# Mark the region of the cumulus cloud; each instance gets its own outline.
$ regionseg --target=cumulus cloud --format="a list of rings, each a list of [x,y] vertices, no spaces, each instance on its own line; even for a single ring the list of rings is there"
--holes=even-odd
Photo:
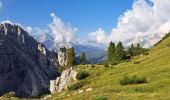
[[[170,4],[169,0],[150,0],[150,3],[151,1],[153,5],[150,5],[147,0],[135,0],[132,6],[132,10],[128,10],[122,15],[120,17],[117,24],[117,27],[112,29],[112,31],[108,37],[107,38],[107,42],[112,41],[116,42],[121,41],[128,45],[135,42],[140,41],[145,47],[149,47],[155,43],[160,39],[162,38],[162,36],[168,32],[169,32],[170,28],[170,12],[169,14],[170,8]],[[96,40],[98,40],[97,38],[96,36]]]
[[[33,28],[29,26],[24,29],[29,33],[32,33],[33,32]]]
[[[90,39],[94,40],[98,43],[105,43],[106,39],[106,38],[105,34],[106,35],[105,31],[101,28],[100,27],[97,31],[90,33],[89,34]]]
[[[63,22],[60,18],[53,13],[50,14],[53,19],[53,21],[49,26],[50,30],[51,28],[52,33],[55,37],[55,42],[72,42],[74,39],[74,35],[77,30],[77,28],[72,27],[71,24]]]

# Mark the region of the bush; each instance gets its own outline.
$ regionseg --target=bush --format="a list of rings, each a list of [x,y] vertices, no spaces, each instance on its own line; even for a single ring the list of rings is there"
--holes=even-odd
[[[98,97],[94,97],[93,100],[106,100],[108,99],[104,96],[96,96]]]
[[[80,81],[80,82],[75,83],[67,87],[68,90],[77,90],[84,86],[85,82],[84,81]]]
[[[145,55],[149,55],[149,52],[144,52],[146,53],[142,53]]]
[[[110,66],[108,65],[110,64],[106,63],[105,62],[104,67],[108,68]]]
[[[93,64],[91,64],[91,68],[94,68],[96,66]]]
[[[137,84],[147,83],[147,81],[145,77],[142,77],[140,78],[135,75],[136,76],[126,76],[121,80],[120,81],[121,86],[122,85],[126,85]]]
[[[58,69],[60,73],[61,73],[69,67],[63,66],[59,66]]]
[[[83,72],[79,72],[76,76],[76,79],[79,80],[85,79],[85,78],[89,76],[89,75],[90,74],[85,71],[81,71]]]
[[[136,61],[135,60],[134,64],[140,64],[140,62]]]

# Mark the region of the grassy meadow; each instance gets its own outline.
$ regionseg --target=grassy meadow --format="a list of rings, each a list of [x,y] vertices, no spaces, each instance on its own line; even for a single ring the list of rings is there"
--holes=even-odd
[[[64,92],[51,94],[44,97],[41,99],[54,100],[170,100],[170,46],[170,38],[168,38],[155,47],[150,49],[149,54],[143,55],[142,55],[135,57],[129,61],[116,65],[109,65],[109,67],[102,65],[78,65],[74,67],[77,71],[85,71],[89,73],[88,77],[82,80],[78,80],[81,81],[85,84],[80,89],[76,90],[66,90],[62,91]],[[138,77],[145,77],[147,82],[142,84],[138,84],[120,85],[120,80],[121,80],[126,76],[134,76],[134,75]],[[5,97],[1,97],[0,99],[4,100],[8,98]],[[88,90],[86,89],[91,88],[91,90],[86,91]],[[13,100],[15,99],[16,100],[18,98],[13,98]]]

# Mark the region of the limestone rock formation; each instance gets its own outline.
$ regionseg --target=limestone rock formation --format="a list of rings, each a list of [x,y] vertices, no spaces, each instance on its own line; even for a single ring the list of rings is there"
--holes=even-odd
[[[56,91],[61,92],[62,90],[67,88],[67,86],[71,84],[73,80],[74,82],[76,79],[77,72],[74,70],[72,69],[74,68],[69,68],[65,70],[64,70],[59,78],[58,76],[56,80],[52,80],[50,81],[51,85],[50,83],[50,89],[51,93],[54,93]]]
[[[9,92],[15,92],[18,97],[32,97],[37,96],[49,91],[50,85],[50,80],[54,79],[58,76],[60,75],[57,70],[57,64],[53,63],[56,61],[52,61],[52,60],[54,56],[52,58],[52,53],[47,50],[44,45],[40,44],[35,40],[25,31],[18,25],[6,23],[2,23],[4,24],[0,24],[0,95],[2,95]]]
[[[62,48],[60,48],[58,52],[58,59],[59,65],[64,66],[66,65],[66,50],[68,50],[64,47]]]

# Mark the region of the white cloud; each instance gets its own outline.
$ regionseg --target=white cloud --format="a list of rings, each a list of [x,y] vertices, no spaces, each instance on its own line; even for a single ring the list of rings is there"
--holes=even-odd
[[[111,41],[116,42],[123,41],[126,45],[130,45],[131,43],[135,43],[139,41],[144,45],[142,46],[148,47],[152,45],[162,38],[162,36],[169,32],[170,28],[170,12],[169,14],[170,8],[170,4],[169,0],[149,0],[147,1],[152,2],[153,5],[149,4],[146,0],[134,0],[134,2],[132,6],[132,9],[128,10],[119,17],[118,22],[116,27],[112,29],[111,33],[106,36],[106,32],[101,28],[93,32],[90,32],[88,36],[89,36],[90,39],[84,39],[84,40],[77,37],[76,39],[75,34],[77,30],[77,29],[70,24],[63,21],[57,16],[53,13],[50,14],[54,21],[50,24],[48,29],[44,29],[28,27],[24,28],[30,33],[37,34],[45,33],[48,33],[53,34],[55,38],[55,42],[71,42],[83,44],[93,44],[98,45],[103,44],[107,44]],[[93,42],[93,43],[89,42],[89,40]]]
[[[100,27],[97,31],[90,33],[89,34],[90,39],[94,40],[98,43],[105,43],[106,41],[106,36],[104,35],[106,35],[105,31],[101,28]]]
[[[77,30],[78,29],[73,27],[68,23],[63,22],[59,17],[58,17],[53,13],[50,14],[53,19],[53,22],[49,25],[49,29],[50,28],[52,32],[55,37],[55,42],[72,42],[74,39],[74,35]]]
[[[33,32],[33,28],[29,26],[25,28],[28,33],[32,33]]]
[[[153,6],[149,5],[146,0],[135,0],[132,6],[132,8],[131,10],[127,10],[123,15],[122,14],[118,21],[117,26],[116,28],[113,28],[111,33],[107,38],[108,41],[106,42],[112,41],[116,42],[121,41],[126,42],[126,44],[129,44],[137,41],[136,38],[142,42],[145,47],[148,47],[152,45],[158,41],[165,33],[169,32],[170,28],[170,12],[169,14],[170,8],[170,4],[169,0],[151,0],[152,3],[153,1]],[[98,40],[97,38],[96,36],[96,40]],[[103,35],[102,37],[104,37]]]

